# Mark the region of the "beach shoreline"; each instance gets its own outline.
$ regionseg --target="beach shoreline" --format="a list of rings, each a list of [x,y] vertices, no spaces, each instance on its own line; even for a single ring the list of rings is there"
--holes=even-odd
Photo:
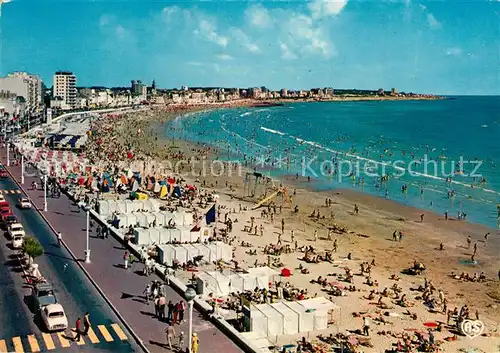
[[[300,210],[296,212],[282,204],[275,221],[261,216],[266,207],[250,212],[262,193],[262,187],[253,198],[246,197],[249,188],[244,186],[246,173],[252,174],[252,168],[241,169],[241,175],[203,175],[201,170],[186,165],[177,175],[200,188],[217,192],[221,197],[219,202],[231,217],[238,217],[238,224],[233,235],[240,241],[250,242],[254,248],[263,249],[278,238],[280,233],[279,218],[285,223],[284,242],[291,244],[290,233],[293,229],[299,246],[313,245],[322,251],[332,251],[332,242],[328,240],[327,231],[330,227],[346,228],[345,232],[335,235],[340,250],[333,255],[341,261],[355,267],[361,262],[373,260],[377,264],[372,271],[372,277],[380,283],[379,288],[390,287],[393,282],[387,279],[393,275],[402,276],[398,283],[406,290],[422,284],[424,279],[431,281],[443,291],[449,301],[449,307],[458,307],[466,303],[478,312],[486,326],[489,337],[478,338],[473,342],[487,353],[500,342],[498,335],[500,295],[496,273],[500,266],[497,256],[498,240],[493,236],[486,242],[483,235],[493,229],[463,221],[442,220],[439,214],[434,213],[350,189],[338,189],[331,191],[318,191],[310,190],[311,183],[305,177],[295,181],[293,175],[274,180],[275,190],[283,184]],[[194,159],[224,163],[219,158],[224,152],[206,144],[165,137],[163,131],[158,131],[158,124],[181,117],[188,118],[191,111],[184,109],[159,118],[144,119],[145,126],[149,125],[154,132],[155,143],[149,148],[158,151],[157,155],[146,163],[141,163],[141,155],[134,157],[134,168],[148,174],[176,175],[175,171],[163,166],[162,162]],[[295,285],[321,295],[316,284],[311,282],[319,276],[331,272],[332,268],[325,264],[306,265],[311,274],[301,274],[298,269],[301,262],[295,254],[274,257],[296,273],[289,281]],[[351,330],[359,327],[359,320],[353,319],[350,313],[364,311],[377,315],[363,298],[367,293],[367,289],[360,289],[360,294],[335,297],[334,301],[346,311],[340,320],[340,330]],[[236,246],[234,254],[243,268],[252,266],[253,260],[264,264],[270,260],[266,254],[248,255],[245,248]],[[410,308],[418,314],[418,326],[425,320],[447,321],[443,314],[431,314],[422,306]],[[484,272],[488,280],[483,283],[459,280],[450,277],[451,272],[458,274],[465,272],[470,274]],[[405,276],[400,274],[401,270],[410,267],[413,261],[425,264],[428,270],[424,276]],[[250,223],[250,215],[263,227],[264,236],[260,237],[242,230]],[[472,250],[467,247],[466,237],[471,236],[473,244],[478,244],[479,253],[475,264],[469,263]],[[470,345],[464,339],[447,347],[446,352],[451,352]],[[380,349],[388,344],[386,336],[374,337],[375,347]],[[392,236],[395,230],[402,230],[405,236],[403,241],[393,241]],[[392,323],[399,328],[409,327],[405,320]],[[288,343],[291,338],[282,337],[283,343]],[[359,214],[354,214],[355,203],[359,209]],[[346,261],[347,254],[351,254],[352,260]],[[420,216],[423,212],[425,220],[421,223]],[[326,199],[331,199],[333,203],[326,205]],[[250,211],[237,211],[242,207]],[[311,215],[321,212],[321,217]],[[356,287],[364,287],[356,281]],[[442,242],[444,249],[438,250]]]

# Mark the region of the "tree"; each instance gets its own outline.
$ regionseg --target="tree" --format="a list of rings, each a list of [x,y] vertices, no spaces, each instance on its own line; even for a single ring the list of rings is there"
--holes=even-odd
[[[24,239],[23,248],[23,252],[27,255],[29,256],[29,264],[31,264],[33,260],[37,257],[41,256],[44,252],[44,250],[42,246],[36,238],[29,236]]]

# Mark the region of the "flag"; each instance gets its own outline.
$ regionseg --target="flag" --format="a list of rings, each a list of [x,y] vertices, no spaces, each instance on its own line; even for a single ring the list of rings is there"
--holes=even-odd
[[[216,222],[216,208],[215,203],[206,214],[206,224],[208,225],[212,223]]]

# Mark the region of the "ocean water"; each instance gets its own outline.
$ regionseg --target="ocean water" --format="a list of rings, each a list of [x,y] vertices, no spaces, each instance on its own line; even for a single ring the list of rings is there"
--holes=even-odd
[[[498,215],[497,206],[500,202],[500,97],[454,97],[446,100],[426,101],[335,102],[297,103],[276,107],[227,109],[188,114],[167,124],[164,132],[167,136],[211,144],[219,147],[224,159],[239,160],[255,166],[258,171],[275,176],[292,175],[311,176],[310,187],[319,190],[349,188],[439,213],[448,212],[449,216],[456,218],[459,212],[465,213],[468,221],[498,228]]]

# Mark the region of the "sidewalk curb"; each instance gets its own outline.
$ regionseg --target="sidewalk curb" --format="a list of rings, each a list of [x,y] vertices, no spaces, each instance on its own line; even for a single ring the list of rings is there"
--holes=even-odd
[[[71,250],[66,244],[63,239],[61,242],[65,248],[86,276],[113,311],[118,318],[131,334],[138,345],[140,346],[144,353],[150,353],[149,349],[146,346],[141,339],[130,326],[119,312],[108,298],[83,265],[81,259],[77,258]],[[11,172],[9,167],[4,164],[4,168],[8,173],[11,178],[24,194],[29,198],[29,195],[23,187],[17,180]],[[39,214],[53,232],[54,234],[58,234],[56,230],[48,220],[40,209],[34,204],[33,205],[34,207]]]

